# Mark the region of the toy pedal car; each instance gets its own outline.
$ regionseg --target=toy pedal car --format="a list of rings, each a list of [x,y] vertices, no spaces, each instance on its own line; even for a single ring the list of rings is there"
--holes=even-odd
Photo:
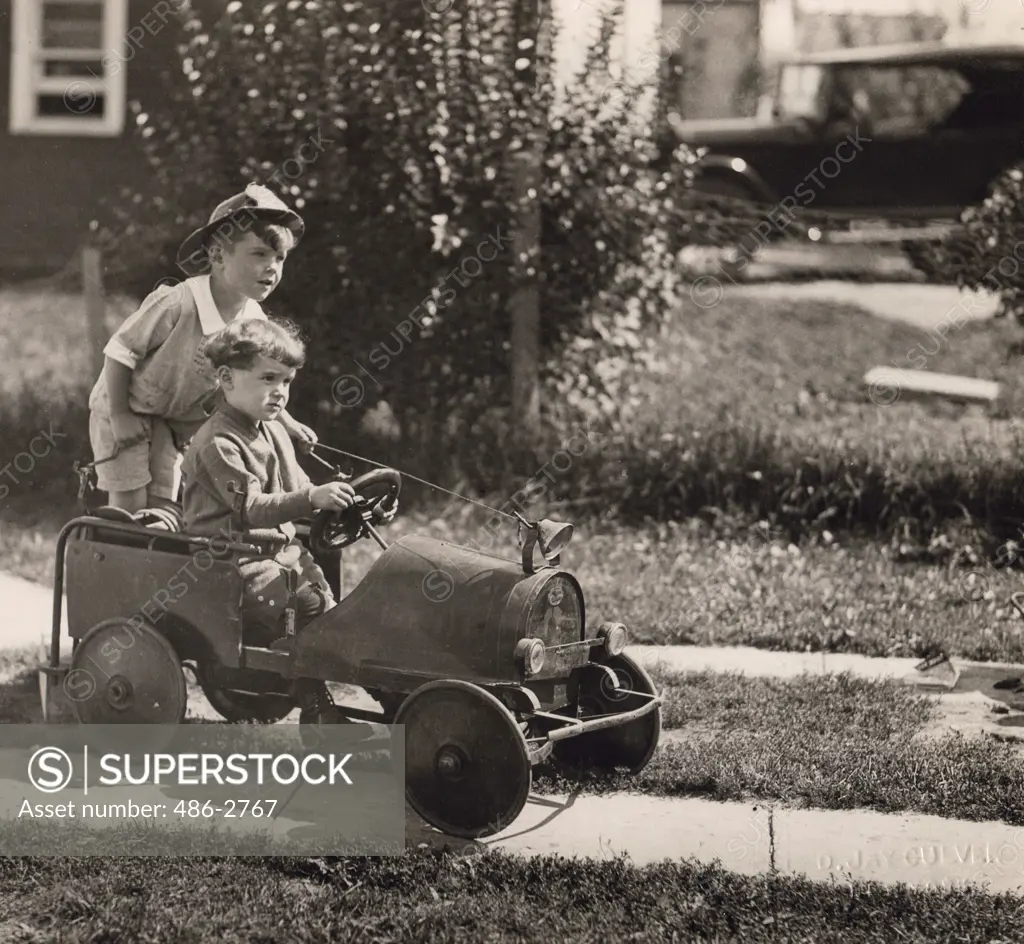
[[[572,525],[520,520],[527,527],[521,560],[510,560],[424,536],[407,536],[389,545],[376,530],[401,489],[401,475],[392,469],[377,469],[352,481],[358,503],[344,512],[317,512],[305,540],[316,553],[332,553],[369,536],[383,549],[362,580],[332,608],[297,632],[285,613],[283,643],[267,649],[246,642],[239,557],[273,553],[273,533],[244,532],[229,539],[199,537],[126,520],[116,510],[78,517],[66,523],[58,538],[49,664],[40,668],[45,717],[51,688],[62,684],[81,723],[181,723],[187,710],[183,664],[192,668],[212,706],[229,721],[278,722],[294,709],[290,682],[299,676],[361,687],[379,703],[381,712],[338,705],[352,719],[406,726],[406,799],[427,823],[452,836],[479,838],[502,831],[520,815],[530,791],[533,766],[552,756],[566,763],[637,772],[647,765],[657,746],[661,728],[661,698],[645,670],[623,653],[627,631],[619,622],[588,629],[580,583],[558,566],[560,550],[571,540]],[[60,662],[61,604],[65,582],[72,651],[69,665]],[[546,562],[533,566],[538,544]]]

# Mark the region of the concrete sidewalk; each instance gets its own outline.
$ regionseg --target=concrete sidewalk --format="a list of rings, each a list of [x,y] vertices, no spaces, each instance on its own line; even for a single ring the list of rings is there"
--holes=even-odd
[[[0,572],[0,650],[18,650],[38,647],[42,642],[49,643],[52,620],[53,595],[51,589],[20,577]],[[66,604],[62,608],[62,636],[66,642],[67,634]]]
[[[929,332],[944,322],[949,325],[972,321],[983,321],[992,317],[999,305],[998,297],[986,292],[975,293],[962,291],[955,286],[911,284],[896,284],[822,280],[800,283],[731,284],[723,281],[723,291],[762,299],[773,298],[828,301],[860,307],[868,314],[885,320],[903,322]],[[870,319],[865,319],[866,327]]]
[[[717,859],[728,870],[752,876],[775,870],[816,880],[874,880],[888,884],[903,882],[920,887],[945,888],[988,883],[989,891],[1024,895],[1024,830],[1001,823],[952,820],[934,816],[887,814],[864,810],[825,811],[772,808],[765,804],[719,802],[690,798],[664,798],[622,794],[607,796],[532,796],[520,817],[509,829],[477,845],[520,855],[565,855],[571,857],[610,858],[626,852],[635,865],[691,858],[708,865]]]
[[[769,651],[751,647],[707,647],[691,645],[637,645],[627,647],[627,653],[648,670],[652,667],[677,672],[692,671],[737,672],[756,677],[792,678],[806,672],[815,674],[849,672],[859,677],[871,678],[900,677],[913,673],[915,665],[922,661],[917,658],[877,658],[846,653]]]

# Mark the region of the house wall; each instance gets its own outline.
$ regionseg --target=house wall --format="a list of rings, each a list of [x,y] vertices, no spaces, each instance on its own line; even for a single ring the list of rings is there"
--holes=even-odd
[[[836,48],[940,40],[949,32],[949,23],[940,16],[923,13],[876,15],[856,13],[808,13],[800,17],[797,24],[797,49],[802,52],[817,52]]]
[[[951,31],[964,33],[979,38],[1013,42],[1024,23],[1024,8],[1018,3],[1000,0],[916,0],[795,0],[805,14],[866,14],[882,16],[897,16],[915,14],[940,17]]]
[[[841,47],[943,39],[1024,43],[1024,3],[1009,0],[853,0],[663,0],[663,32],[687,16],[694,9],[703,5],[709,11],[700,29],[684,37],[686,43],[679,55],[676,109],[683,118],[721,118],[755,114],[757,105],[754,87],[770,93],[778,63],[794,53],[818,51]]]
[[[900,42],[917,39],[922,32],[926,39],[940,38],[969,41],[1024,42],[1024,4],[1001,0],[866,0],[763,0],[767,3],[792,3],[798,27],[793,48],[802,51],[848,45],[851,27],[854,33],[855,44]]]
[[[11,0],[0,0],[0,97],[0,213],[6,224],[0,230],[0,272],[23,274],[58,269],[68,261],[83,237],[103,195],[114,194],[121,185],[143,185],[148,176],[142,157],[131,138],[128,114],[125,131],[120,137],[62,136],[8,133],[10,100]],[[160,88],[159,69],[173,61],[168,29],[107,52],[126,61],[127,98],[142,92],[154,92]],[[129,0],[129,28],[139,25],[153,7],[152,0]]]
[[[758,0],[704,0],[703,4],[690,0],[664,0],[662,14],[662,33],[679,38],[678,47],[671,54],[677,59],[676,102],[680,116],[690,119],[727,117],[754,113],[759,91],[759,57],[760,11]]]

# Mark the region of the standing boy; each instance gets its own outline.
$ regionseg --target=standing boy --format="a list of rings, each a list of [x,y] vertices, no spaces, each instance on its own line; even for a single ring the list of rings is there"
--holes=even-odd
[[[90,395],[90,437],[96,464],[97,486],[108,493],[108,504],[133,512],[155,504],[173,504],[178,496],[183,449],[211,412],[218,380],[203,352],[207,339],[230,323],[267,318],[260,305],[281,282],[285,258],[303,236],[304,222],[267,188],[254,184],[216,206],[207,224],[193,232],[181,245],[177,259],[184,272],[204,272],[179,284],[157,287],[115,333],[105,348],[105,366]],[[315,443],[315,433],[284,413],[278,418],[292,438]]]

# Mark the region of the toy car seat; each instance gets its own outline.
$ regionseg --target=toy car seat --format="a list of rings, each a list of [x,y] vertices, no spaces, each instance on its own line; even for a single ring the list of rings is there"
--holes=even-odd
[[[172,506],[163,506],[143,509],[133,515],[134,521],[147,527],[181,534],[184,530],[184,518],[181,506],[176,504]]]
[[[165,532],[180,533],[184,531],[184,522],[180,510],[170,507],[146,508],[135,513],[113,506],[106,505],[96,508],[91,516],[114,522],[134,525]],[[101,537],[106,541],[124,546],[145,547],[150,546],[156,550],[182,550],[182,546],[176,543],[156,542],[140,534],[130,534],[112,530],[108,531],[98,528],[83,528],[79,536],[93,539]]]

